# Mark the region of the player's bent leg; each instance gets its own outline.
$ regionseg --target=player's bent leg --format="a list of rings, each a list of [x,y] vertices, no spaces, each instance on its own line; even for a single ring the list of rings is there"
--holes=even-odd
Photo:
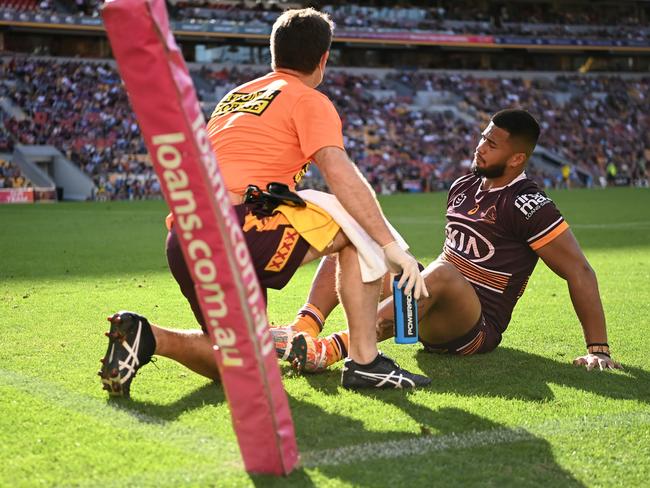
[[[274,342],[278,358],[290,362],[293,368],[299,371],[317,372],[323,369],[323,363],[319,360],[321,348],[319,343],[300,337],[304,334],[316,338],[324,326],[325,317],[335,308],[339,301],[336,289],[336,277],[338,261],[337,255],[338,251],[349,245],[349,240],[340,230],[335,236],[330,245],[321,252],[310,246],[302,260],[301,265],[308,263],[316,259],[322,258],[312,283],[307,303],[302,307],[293,323],[286,326],[271,327],[271,332]]]
[[[336,272],[338,260],[338,253],[328,255],[322,258],[311,285],[307,301],[297,313],[296,317],[289,327],[298,332],[305,332],[313,337],[317,337],[323,329],[325,320],[339,303],[339,298],[336,292]],[[380,296],[380,301],[392,294],[392,285],[388,273],[383,280]]]
[[[420,328],[420,338],[424,343],[432,345],[444,344],[463,338],[477,326],[482,316],[480,302],[473,287],[452,264],[441,260],[435,260],[423,272],[429,296],[421,298],[418,302],[418,309]],[[307,351],[297,356],[305,372],[318,372],[346,357],[343,353],[348,346],[348,331],[342,331],[325,338],[311,338],[307,340],[300,340],[300,346]],[[394,336],[394,316],[392,295],[389,295],[379,306],[377,321],[377,340],[382,341]]]
[[[424,269],[423,274],[430,297],[421,297],[418,301],[419,333],[421,338],[432,341],[441,342],[462,336],[475,325],[481,314],[481,306],[478,298],[473,288],[456,268],[451,264],[441,260],[435,260]],[[394,336],[394,319],[393,300],[391,295],[380,303],[377,322],[377,338],[379,342]]]
[[[176,361],[194,372],[213,380],[220,380],[219,372],[214,354],[212,342],[208,334],[204,331],[196,329],[192,330],[178,330],[168,329],[152,325],[152,328],[156,341],[155,355],[163,356]]]
[[[307,303],[302,307],[293,323],[288,326],[279,326],[271,329],[276,347],[277,358],[290,362],[293,368],[299,371],[309,373],[318,373],[323,371],[331,365],[347,357],[349,344],[349,330],[343,330],[332,334],[326,337],[318,337],[318,333],[322,330],[325,319],[338,303],[338,295],[330,293],[336,286],[335,268],[338,260],[338,253],[323,258],[314,278]],[[383,279],[380,295],[380,300],[392,295],[392,284],[389,273]],[[300,332],[307,333],[310,337],[301,337]],[[333,294],[336,301],[330,298]],[[327,314],[321,311],[327,309]],[[422,270],[425,266],[419,265]]]
[[[304,257],[303,263],[317,258],[328,252],[339,252],[337,275],[332,275],[330,266],[321,269],[323,286],[321,290],[324,295],[330,295],[332,280],[336,282],[336,292],[344,306],[345,314],[353,334],[351,347],[346,347],[348,354],[361,364],[368,363],[374,359],[377,354],[374,330],[363,326],[369,321],[374,324],[381,283],[380,279],[371,283],[362,283],[357,252],[343,233],[339,232],[329,247],[321,253],[311,248]],[[287,360],[300,370],[313,363],[309,356],[317,358],[322,356],[319,352],[322,344],[302,337],[303,333],[297,332],[290,327],[271,329],[278,357]],[[313,370],[321,370],[321,362],[317,360]],[[311,293],[312,297],[318,293]],[[332,299],[329,303],[336,303]],[[319,282],[318,277],[315,282]]]
[[[342,372],[342,385],[346,388],[411,388],[428,385],[431,380],[424,376],[411,373],[403,369],[389,358],[377,352],[375,328],[366,328],[363,321],[375,321],[377,311],[376,306],[381,289],[381,279],[371,283],[362,283],[357,252],[351,244],[339,249],[338,264],[337,288],[351,331],[342,332],[323,339],[315,338],[305,333],[299,333],[294,336],[284,335],[277,329],[272,330],[276,345],[276,351],[280,358],[290,361],[295,368],[310,372],[320,372],[333,362],[332,357],[338,359],[348,356]]]
[[[296,317],[292,323],[288,325],[291,330],[297,332],[304,332],[313,337],[317,337],[323,329],[326,318],[339,303],[336,287],[337,254],[332,254],[322,258],[312,282],[309,294],[306,302],[297,313]]]
[[[431,297],[436,297],[433,301],[429,298],[422,301],[422,309],[420,313],[420,327],[419,334],[421,339],[429,343],[444,343],[461,337],[476,325],[481,316],[481,305],[478,297],[473,287],[459,271],[450,263],[440,260],[435,260],[424,271],[425,281]]]
[[[435,261],[425,271],[425,281],[431,295],[437,297],[433,303],[424,301],[420,322],[420,341],[428,352],[446,353],[460,355],[467,355],[492,351],[501,341],[501,333],[492,325],[487,323],[481,311],[481,305],[475,290],[453,265],[444,261]]]

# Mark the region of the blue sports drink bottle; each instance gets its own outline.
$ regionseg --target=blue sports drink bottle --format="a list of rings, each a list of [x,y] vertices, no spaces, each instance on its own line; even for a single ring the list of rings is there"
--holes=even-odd
[[[418,342],[418,323],[417,302],[413,295],[413,290],[408,294],[403,293],[405,292],[397,287],[401,274],[394,277],[393,282],[393,299],[395,323],[395,342],[399,344],[413,344]]]

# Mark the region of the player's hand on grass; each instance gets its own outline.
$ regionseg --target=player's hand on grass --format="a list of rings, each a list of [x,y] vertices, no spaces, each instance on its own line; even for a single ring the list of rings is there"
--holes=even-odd
[[[396,241],[394,241],[383,247],[385,255],[386,262],[391,273],[403,273],[398,283],[398,289],[404,287],[404,293],[408,294],[412,290],[416,300],[422,296],[429,297],[424,281],[424,279],[420,272],[417,261],[414,257],[402,249]]]
[[[603,370],[610,369],[622,369],[622,366],[614,361],[608,356],[604,354],[588,354],[584,356],[580,356],[573,361],[573,364],[577,366],[585,366],[588,371],[595,369]]]

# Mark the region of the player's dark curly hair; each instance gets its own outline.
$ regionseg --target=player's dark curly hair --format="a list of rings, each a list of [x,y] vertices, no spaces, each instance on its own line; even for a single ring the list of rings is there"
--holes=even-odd
[[[334,25],[328,15],[317,11],[311,8],[288,10],[278,17],[272,28],[270,43],[273,69],[280,68],[287,68],[307,74],[312,73],[316,68],[323,54],[330,49],[333,33]]]
[[[540,135],[540,126],[536,119],[528,112],[522,109],[505,109],[494,114],[491,120],[496,126],[507,131],[510,135],[510,139],[516,139],[522,142],[529,157],[532,153]]]

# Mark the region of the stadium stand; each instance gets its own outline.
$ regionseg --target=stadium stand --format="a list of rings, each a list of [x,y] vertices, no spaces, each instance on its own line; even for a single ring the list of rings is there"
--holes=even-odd
[[[561,7],[517,2],[501,3],[497,9],[487,10],[477,6],[477,2],[449,2],[438,2],[437,7],[369,6],[346,3],[338,5],[325,4],[322,8],[329,13],[340,28],[367,30],[413,30],[451,34],[500,34],[504,35],[537,36],[541,33],[546,37],[575,37],[583,39],[600,39],[604,37],[619,39],[649,40],[650,30],[642,24],[639,15],[630,13],[629,6],[614,5],[604,11],[597,7],[585,8],[572,5]],[[227,24],[271,25],[282,10],[275,3],[269,8],[236,8],[229,3],[189,2],[176,3],[172,16],[177,20],[188,20],[196,22],[223,22]]]
[[[554,38],[568,37],[585,40],[621,40],[648,41],[650,37],[647,21],[650,15],[650,6],[639,2],[601,2],[541,2],[507,1],[479,2],[467,0],[438,0],[432,7],[431,2],[366,2],[263,2],[249,1],[167,0],[171,17],[176,20],[197,23],[219,23],[223,25],[271,26],[279,14],[286,8],[314,5],[329,13],[340,28],[363,30],[381,30],[420,31],[449,34],[500,35]],[[47,0],[0,0],[0,8],[28,11],[71,13],[97,18],[100,2],[96,0],[65,0],[54,2]]]
[[[539,145],[548,147],[592,178],[577,184],[593,184],[606,177],[608,164],[614,164],[619,178],[638,179],[647,160],[650,134],[638,132],[635,127],[648,125],[650,102],[645,95],[650,87],[650,78],[630,79],[608,76],[560,76],[555,79],[483,78],[473,75],[399,72],[354,74],[332,69],[321,89],[334,101],[343,119],[348,151],[376,189],[383,193],[440,189],[467,170],[477,135],[475,121],[484,121],[495,107],[526,106],[542,120],[545,132]],[[21,122],[11,118],[5,125],[19,143],[51,144],[60,148],[97,182],[99,198],[151,198],[159,195],[159,187],[147,159],[142,140],[115,70],[108,64],[12,58],[7,67],[15,76],[15,85],[8,95],[29,117]],[[212,70],[205,66],[193,72],[194,79],[201,79],[201,98],[211,100],[205,105],[207,116],[221,95],[241,82],[263,73],[250,68],[223,68]],[[556,174],[539,171],[540,181],[546,186],[556,186],[562,182],[559,165]],[[52,131],[50,121],[62,121]]]
[[[32,11],[48,11],[50,8],[50,4],[46,1],[40,2],[37,0],[0,0],[0,9],[8,9],[21,12]]]
[[[60,62],[23,57],[11,59],[3,64],[3,75],[10,85],[5,87],[8,98],[27,115],[22,121],[12,116],[5,121],[5,127],[18,144],[49,144],[58,148],[93,179],[101,194],[105,192],[117,198],[151,198],[160,194],[137,123],[129,105],[118,74],[111,65],[100,63],[76,62]]]
[[[540,145],[543,155],[535,159],[529,171],[546,187],[574,185],[647,184],[647,169],[650,158],[649,103],[650,76],[600,74],[467,71],[340,68],[334,59],[321,89],[333,100],[343,119],[347,150],[378,192],[442,190],[459,175],[467,171],[480,124],[497,108],[525,106],[541,120],[544,130]],[[9,55],[0,66],[0,151],[10,152],[14,144],[51,144],[94,180],[97,199],[160,198],[160,189],[114,64],[105,62]],[[532,39],[569,36],[610,42],[614,39],[649,41],[650,4],[636,1],[609,2],[604,10],[601,2],[547,2],[443,0],[432,2],[341,2],[310,2],[330,12],[340,28],[369,32],[398,30],[491,35],[528,36]],[[199,27],[215,22],[239,26],[268,28],[284,8],[303,6],[304,2],[204,1],[168,2],[172,18],[196,22]],[[192,76],[207,117],[219,99],[233,87],[269,70],[266,66],[192,64]],[[0,10],[52,11],[84,17],[96,17],[99,3],[94,0],[0,0]],[[316,170],[309,175],[309,186],[323,186]],[[222,48],[237,51],[237,45],[224,44]],[[579,69],[590,70],[591,58]],[[242,62],[266,62],[250,58]]]
[[[27,188],[32,186],[32,184],[22,173],[19,168],[18,168],[9,161],[0,157],[0,189],[15,188]]]

